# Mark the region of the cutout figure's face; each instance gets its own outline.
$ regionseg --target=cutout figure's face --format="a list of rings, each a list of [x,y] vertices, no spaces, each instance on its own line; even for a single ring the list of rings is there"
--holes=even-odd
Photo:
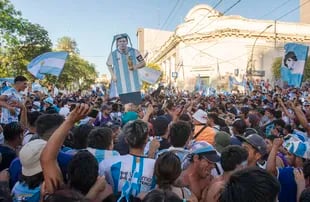
[[[125,38],[121,38],[117,40],[117,46],[120,51],[125,51],[127,47],[128,43],[127,39]]]

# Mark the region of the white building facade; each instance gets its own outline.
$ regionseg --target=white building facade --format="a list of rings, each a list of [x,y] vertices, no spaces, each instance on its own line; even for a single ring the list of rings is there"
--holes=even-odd
[[[156,45],[151,45],[143,46],[143,52],[151,52],[152,54],[148,56],[148,62],[156,63],[160,65],[164,74],[164,82],[178,87],[184,89],[193,90],[198,74],[205,84],[214,87],[220,83],[228,83],[228,75],[234,75],[237,80],[242,80],[242,78],[251,76],[251,78],[273,80],[273,76],[271,67],[275,58],[282,57],[284,44],[288,42],[293,42],[310,45],[310,24],[302,23],[292,23],[263,20],[247,19],[240,16],[226,16],[206,5],[198,5],[191,9],[185,18],[184,23],[180,24],[170,36],[168,40],[156,41]],[[143,36],[138,34],[139,45],[146,40],[150,41],[145,33]]]

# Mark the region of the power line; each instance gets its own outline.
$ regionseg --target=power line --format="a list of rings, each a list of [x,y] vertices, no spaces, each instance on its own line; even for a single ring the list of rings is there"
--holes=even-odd
[[[200,21],[196,23],[197,24],[193,26],[185,35],[189,33],[193,30],[207,17],[208,17],[209,12],[208,14],[207,12],[206,16],[205,14]],[[220,1],[211,8],[214,9],[218,7],[221,3],[223,0],[218,0]]]
[[[284,17],[288,15],[296,10],[300,8],[308,3],[310,3],[310,0],[306,2],[305,2],[302,4],[301,4],[298,6],[292,9],[283,15],[277,18],[276,20],[282,19]]]
[[[167,23],[169,19],[175,11],[177,7],[181,1],[179,0],[177,0],[177,1],[172,9],[168,15],[166,19],[160,29],[163,29]]]
[[[262,16],[258,17],[261,18],[265,17],[271,14],[275,11],[279,9],[285,5],[292,0],[288,0],[286,1],[283,3],[282,3],[278,6],[274,8]]]
[[[282,6],[286,4],[290,1],[292,0],[287,0],[287,1],[281,4],[275,8],[268,12],[259,18],[264,17],[270,14],[276,10],[282,7]],[[310,2],[310,0],[307,2],[306,2],[291,10],[285,14],[276,19],[276,20],[280,19],[294,11],[299,8],[300,8],[306,4]],[[202,51],[202,53],[208,49],[217,45],[219,43],[214,43],[216,44],[211,45]],[[225,11],[224,13],[228,11],[232,8],[237,4],[239,3],[239,1],[237,2]],[[209,25],[215,21],[215,20],[211,22],[207,25],[205,27]],[[253,31],[248,34],[251,34],[255,31]],[[198,30],[197,32],[201,31],[202,29]],[[200,33],[196,33],[198,34]],[[244,56],[243,54],[242,56]]]
[[[182,3],[180,6],[180,8],[182,7],[183,3],[183,1],[184,0],[179,1],[181,0],[177,0],[177,1],[172,9],[168,15],[165,21],[162,26],[159,27],[159,30],[162,30],[167,23],[169,19],[175,11],[180,2]],[[154,40],[152,40],[155,44],[159,36],[159,34],[157,34],[154,38]]]
[[[241,0],[239,0],[234,3],[234,4],[224,11],[222,15],[224,15],[233,8],[241,2]],[[206,27],[213,23],[213,22],[218,21],[218,18],[215,18],[217,19],[213,20],[210,22],[208,24],[197,31],[194,33],[197,33],[202,30]]]

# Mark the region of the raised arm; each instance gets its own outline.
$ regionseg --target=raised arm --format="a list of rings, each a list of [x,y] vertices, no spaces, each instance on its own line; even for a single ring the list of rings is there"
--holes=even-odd
[[[75,122],[77,122],[86,116],[90,111],[89,106],[85,104],[81,104],[76,106],[76,107],[70,114],[67,118],[61,125],[52,135],[48,141],[46,146],[43,151],[41,155],[40,160],[43,171],[45,183],[45,188],[48,193],[52,193],[63,184],[63,179],[57,161],[57,157],[63,143],[69,133],[69,130],[74,126]]]
[[[273,142],[272,148],[267,161],[267,165],[266,170],[270,173],[275,176],[277,176],[277,174],[276,159],[277,153],[279,149],[283,143],[283,139],[279,138],[276,138]]]

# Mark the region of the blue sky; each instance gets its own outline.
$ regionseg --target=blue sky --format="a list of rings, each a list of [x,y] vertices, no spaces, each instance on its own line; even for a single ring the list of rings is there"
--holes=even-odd
[[[56,44],[57,39],[63,36],[68,36],[76,40],[81,56],[90,62],[95,64],[98,72],[103,73],[108,73],[105,63],[110,51],[113,36],[118,33],[128,33],[133,42],[135,48],[137,44],[136,30],[142,27],[146,28],[163,29],[173,31],[177,25],[181,23],[191,8],[198,4],[206,4],[213,6],[221,0],[14,0],[11,0],[16,9],[21,11],[24,18],[41,25],[48,31],[54,45]],[[281,16],[299,5],[299,0],[243,0],[230,10],[226,15],[240,15],[248,18],[267,19],[273,20]],[[222,12],[234,4],[238,0],[222,0],[217,9]],[[285,21],[295,22],[299,21],[299,10],[298,9],[280,20]],[[168,19],[167,23],[163,23]]]

